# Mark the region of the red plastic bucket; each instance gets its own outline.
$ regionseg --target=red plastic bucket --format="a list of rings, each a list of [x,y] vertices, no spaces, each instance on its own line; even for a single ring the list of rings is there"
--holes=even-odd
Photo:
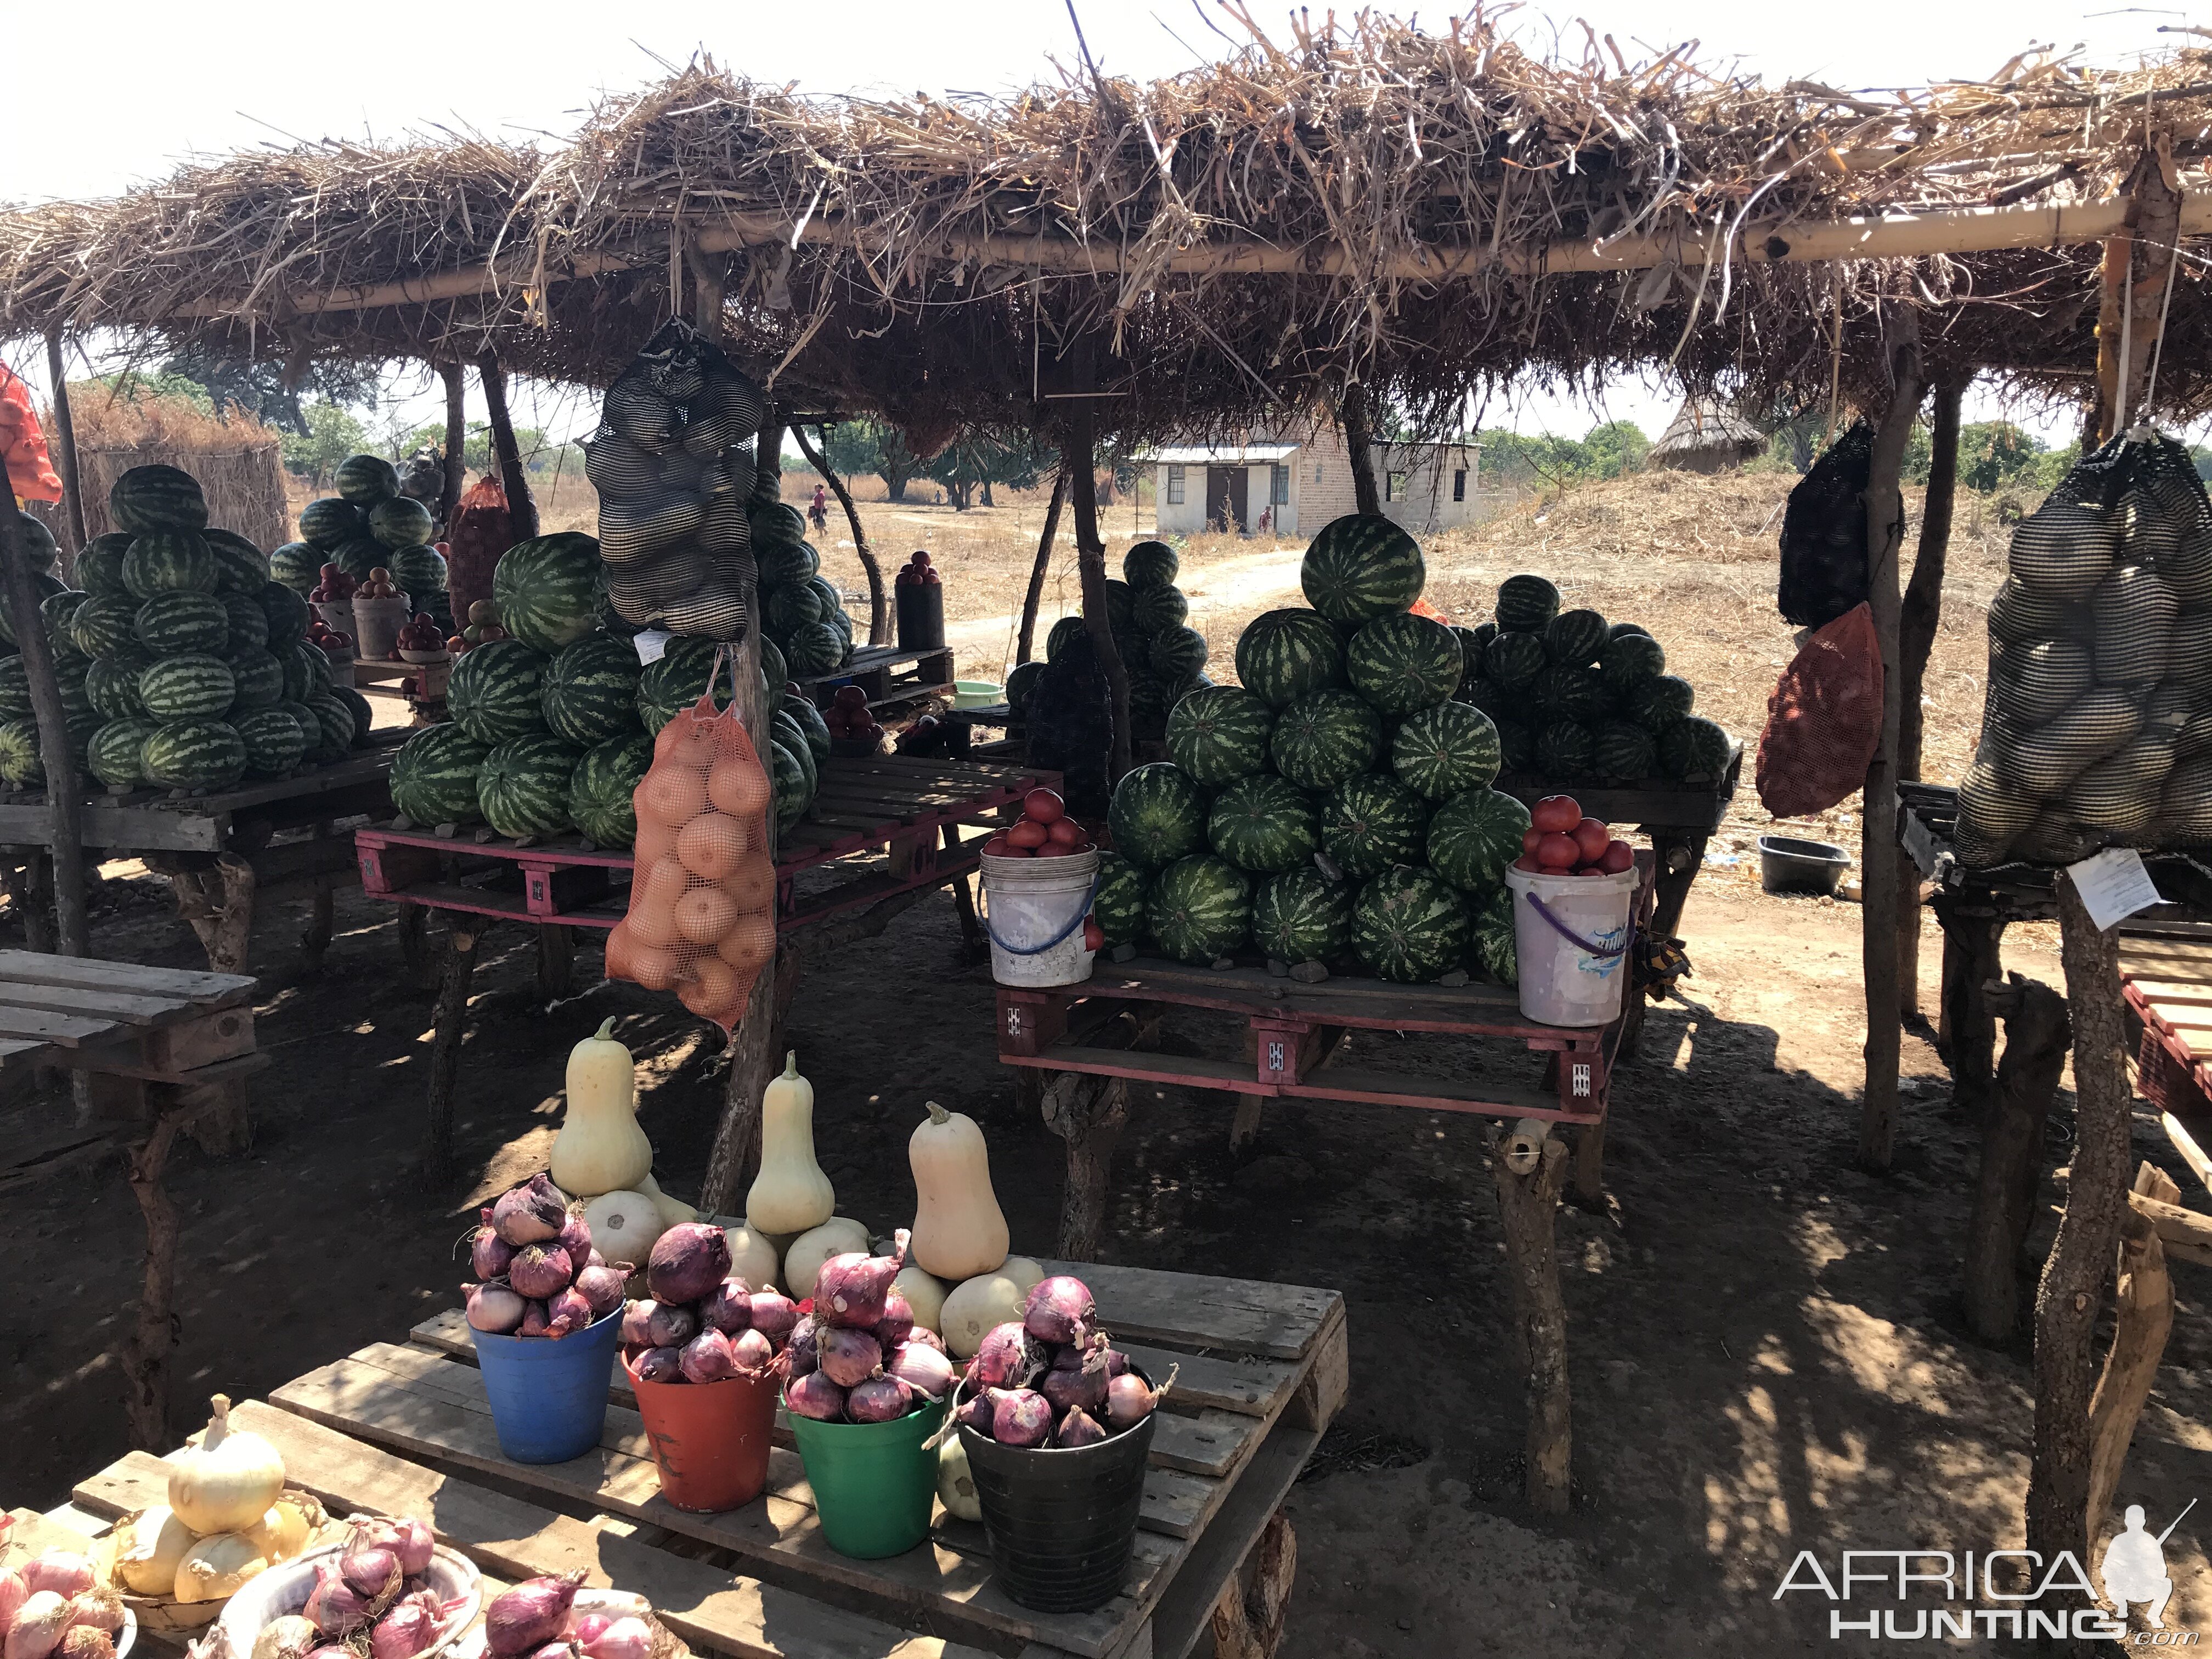
[[[739,1508],[760,1496],[767,1479],[778,1385],[773,1376],[757,1380],[739,1376],[707,1384],[654,1382],[640,1379],[623,1357],[659,1473],[662,1495],[674,1506],[690,1512],[716,1513]]]

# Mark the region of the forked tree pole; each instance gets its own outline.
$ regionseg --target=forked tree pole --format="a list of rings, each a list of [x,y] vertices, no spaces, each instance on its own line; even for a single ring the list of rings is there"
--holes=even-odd
[[[64,520],[72,541],[67,550],[71,556],[70,571],[74,570],[74,558],[88,541],[88,528],[82,499],[72,411],[66,386],[60,325],[50,325],[46,337],[47,359],[55,418],[58,458],[64,493]]]
[[[1921,775],[1924,720],[1921,705],[1925,674],[1940,620],[1942,591],[1954,514],[1961,405],[1966,380],[1954,380],[1936,386],[1932,410],[1930,466],[1912,574],[1903,597],[1899,623],[1899,709],[1898,777],[1917,781]],[[1898,920],[1899,1005],[1900,1018],[1917,1013],[1921,909],[1917,872],[1900,864]]]
[[[1382,501],[1375,475],[1373,445],[1365,387],[1358,381],[1346,383],[1340,397],[1339,416],[1354,484],[1356,510],[1362,514],[1375,515],[1382,513]]]
[[[495,354],[487,351],[478,358],[479,376],[485,395],[493,446],[507,502],[511,526],[516,543],[533,538],[540,533],[537,508],[519,451],[507,399],[505,376]]]
[[[1064,459],[1055,476],[1022,610],[1014,660],[1017,665],[1031,661],[1034,649],[1035,627],[1049,568],[1060,515],[1068,489],[1069,470]]]
[[[1095,420],[1093,398],[1079,395],[1073,398],[1063,464],[1070,479],[1084,620],[1110,692],[1112,731],[1108,780],[1109,786],[1130,769],[1132,758],[1132,725],[1129,678],[1111,630],[1106,599],[1105,549],[1098,520],[1095,479]],[[1094,387],[1094,343],[1085,337],[1077,347],[1077,392],[1087,393]]]
[[[888,643],[888,604],[880,565],[868,539],[849,489],[825,462],[826,433],[822,452],[809,441],[804,426],[795,425],[789,428],[805,459],[823,477],[842,506],[853,535],[856,554],[869,586],[871,610],[869,642],[872,646]]]
[[[461,363],[454,360],[439,365],[446,392],[446,428],[443,482],[441,485],[439,522],[443,532],[450,538],[463,490],[465,466],[465,416],[464,370]],[[466,617],[455,617],[456,629],[466,623]]]
[[[82,957],[89,954],[82,826],[81,783],[71,747],[65,709],[40,611],[40,597],[33,580],[22,516],[9,489],[0,509],[0,574],[31,694],[49,805],[49,823],[58,951],[66,957]]]

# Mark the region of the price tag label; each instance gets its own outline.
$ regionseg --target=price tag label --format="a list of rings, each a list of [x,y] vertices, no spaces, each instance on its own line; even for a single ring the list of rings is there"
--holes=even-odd
[[[633,637],[633,643],[641,665],[649,665],[660,659],[672,637],[668,632],[659,630],[642,630]]]
[[[2068,867],[2068,873],[2094,924],[2100,931],[2107,930],[2129,916],[2163,901],[2151,880],[2139,853],[2131,848],[2111,848]]]

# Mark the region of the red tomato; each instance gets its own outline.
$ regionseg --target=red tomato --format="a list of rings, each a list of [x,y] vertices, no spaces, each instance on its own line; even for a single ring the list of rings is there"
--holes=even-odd
[[[1586,865],[1574,870],[1570,873],[1578,878],[1597,877],[1606,873],[1596,866]]]
[[[1066,811],[1062,798],[1055,792],[1045,787],[1030,790],[1024,799],[1024,813],[1026,817],[1037,823],[1048,826],[1063,819]]]
[[[1515,860],[1511,867],[1528,872],[1534,872],[1542,869],[1533,854],[1526,854]]]
[[[856,685],[847,685],[839,688],[836,693],[833,700],[835,706],[845,708],[866,708],[867,700],[865,690]]]
[[[1583,861],[1595,862],[1602,858],[1612,839],[1608,826],[1591,817],[1583,817],[1570,833],[1577,843]]]
[[[1580,859],[1580,851],[1572,837],[1565,834],[1554,832],[1545,835],[1535,855],[1540,866],[1548,872],[1562,872],[1571,870]]]
[[[1546,832],[1531,825],[1531,828],[1525,831],[1522,842],[1523,854],[1534,856]]]
[[[1010,844],[1024,849],[1034,849],[1046,844],[1049,831],[1044,824],[1025,819],[1012,826],[1006,834]]]
[[[1027,850],[1012,845],[1004,833],[988,838],[981,850],[984,854],[995,857],[1027,856]]]
[[[1622,873],[1632,868],[1634,861],[1634,850],[1631,844],[1622,840],[1616,839],[1610,842],[1600,862],[1600,867],[1607,873]]]
[[[1085,948],[1095,951],[1102,948],[1104,944],[1103,933],[1094,919],[1086,917],[1084,927]]]
[[[1531,811],[1533,827],[1542,832],[1565,834],[1573,831],[1583,816],[1578,803],[1574,798],[1565,794],[1543,797]]]
[[[1050,842],[1073,848],[1078,847],[1086,837],[1084,829],[1077,821],[1064,817],[1049,822],[1047,834]]]
[[[1069,856],[1073,854],[1076,849],[1069,845],[1048,841],[1036,848],[1033,856],[1039,858],[1051,858]]]

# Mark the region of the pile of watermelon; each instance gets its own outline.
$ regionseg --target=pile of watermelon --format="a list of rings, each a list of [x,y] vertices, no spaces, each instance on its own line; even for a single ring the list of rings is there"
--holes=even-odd
[[[1105,596],[1109,627],[1129,681],[1133,738],[1139,743],[1158,743],[1164,737],[1170,711],[1188,694],[1213,684],[1205,672],[1209,651],[1203,635],[1188,624],[1188,600],[1176,583],[1180,562],[1175,550],[1164,541],[1148,540],[1133,544],[1123,557],[1123,578],[1105,581]],[[1057,662],[1069,645],[1085,634],[1086,623],[1079,615],[1061,617],[1048,633],[1045,661],[1020,664],[1009,674],[1006,694],[1010,708],[1024,715],[1047,663]]]
[[[398,470],[380,457],[359,453],[340,462],[333,476],[338,495],[310,501],[299,519],[300,540],[278,547],[267,561],[273,578],[305,595],[316,586],[324,567],[332,565],[356,582],[367,581],[373,568],[386,568],[396,588],[409,596],[414,611],[430,614],[446,635],[454,632],[446,559],[430,543],[435,526],[430,507],[402,492]]]
[[[798,508],[780,501],[753,506],[749,514],[750,544],[757,569],[759,606],[766,637],[775,643],[792,676],[811,677],[833,673],[852,658],[854,625],[844,610],[840,591],[819,573],[819,556],[805,538],[806,520]]]
[[[227,788],[249,775],[267,778],[338,760],[367,738],[371,711],[356,690],[333,685],[328,657],[308,640],[309,606],[293,586],[271,579],[267,559],[241,536],[208,525],[208,507],[198,483],[173,466],[131,468],[114,481],[108,501],[116,531],[92,539],[76,560],[80,590],[67,589],[47,568],[37,573],[42,626],[55,661],[77,766],[114,792],[150,786],[188,792]],[[15,646],[20,623],[0,604],[0,781],[22,789],[45,783],[27,677]],[[54,544],[40,530],[33,550],[52,565]]]
[[[1692,714],[1695,691],[1687,681],[1667,672],[1664,650],[1639,623],[1609,622],[1594,609],[1562,610],[1558,586],[1540,575],[1520,573],[1500,584],[1493,622],[1458,630],[1468,669],[1455,696],[1489,714],[1498,732],[1506,771],[1555,783],[1638,782],[1661,778],[1692,782],[1717,782],[1729,764],[1730,738],[1716,722]]]

